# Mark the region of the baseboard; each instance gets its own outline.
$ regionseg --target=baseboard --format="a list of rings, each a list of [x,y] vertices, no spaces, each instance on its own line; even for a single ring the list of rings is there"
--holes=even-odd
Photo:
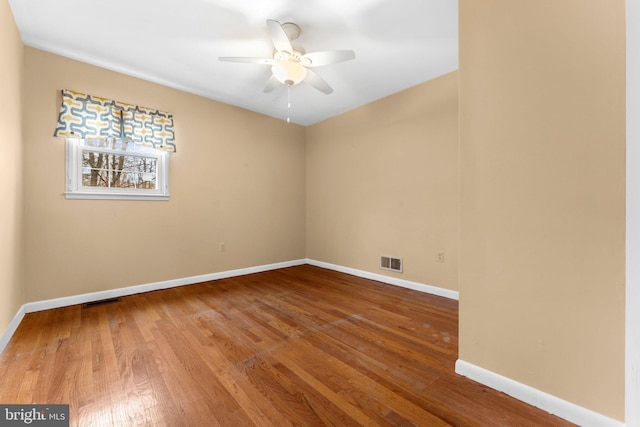
[[[458,359],[455,366],[455,373],[467,377],[477,382],[509,395],[517,399],[583,427],[624,427],[624,423],[559,398],[508,378]]]
[[[27,303],[22,305],[0,338],[0,355],[17,329],[25,314],[28,313],[63,307],[112,298],[188,285],[261,272],[305,264],[305,259],[296,260],[214,273],[182,278],[102,291]]]
[[[19,308],[17,312],[13,318],[10,322],[5,331],[0,337],[0,355],[4,351],[11,338],[17,329],[25,315],[25,310],[24,305]]]
[[[384,275],[356,269],[310,259],[305,260],[308,264],[349,274],[364,278],[381,282],[418,291],[427,293],[451,299],[458,300],[460,296],[458,292],[434,286],[406,280]]]

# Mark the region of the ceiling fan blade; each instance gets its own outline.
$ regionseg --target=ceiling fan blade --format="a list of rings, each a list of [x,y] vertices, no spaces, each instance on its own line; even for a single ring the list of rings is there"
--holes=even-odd
[[[302,56],[303,62],[307,67],[316,67],[328,65],[355,59],[355,53],[351,50],[336,50],[334,51],[325,51],[309,53]]]
[[[244,57],[219,57],[218,59],[221,61],[230,62],[247,63],[251,63],[267,65],[273,65],[275,62],[275,60],[270,58],[266,58]]]
[[[267,24],[268,30],[274,45],[277,51],[285,51],[290,53],[294,52],[290,41],[281,25],[278,21],[267,19]]]
[[[279,80],[272,74],[265,86],[263,92],[265,93],[269,93],[273,91],[273,90],[281,84]]]
[[[313,71],[308,69],[304,82],[309,84],[316,89],[317,89],[326,94],[329,94],[333,92],[333,90],[326,81]]]

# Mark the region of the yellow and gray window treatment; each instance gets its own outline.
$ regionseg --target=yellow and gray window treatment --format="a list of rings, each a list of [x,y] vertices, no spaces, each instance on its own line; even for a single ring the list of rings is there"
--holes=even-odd
[[[72,138],[88,139],[99,138],[118,138],[127,139],[135,143],[148,146],[152,146],[157,149],[176,152],[173,117],[170,113],[138,106],[69,90],[62,90],[62,102],[57,125],[53,136]]]

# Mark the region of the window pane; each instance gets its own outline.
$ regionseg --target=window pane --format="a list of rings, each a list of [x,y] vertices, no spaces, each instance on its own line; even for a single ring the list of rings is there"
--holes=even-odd
[[[82,141],[82,143],[86,146],[90,147],[107,148],[111,148],[113,138],[87,138]]]
[[[134,143],[134,142],[128,139],[112,138],[87,138],[89,139],[80,140],[80,144],[88,149],[95,148],[100,148],[135,153],[140,155],[147,154],[154,154],[155,150],[153,147],[146,146]]]
[[[157,158],[128,155],[113,154],[82,150],[82,186],[87,187],[125,188],[132,189],[157,189]]]

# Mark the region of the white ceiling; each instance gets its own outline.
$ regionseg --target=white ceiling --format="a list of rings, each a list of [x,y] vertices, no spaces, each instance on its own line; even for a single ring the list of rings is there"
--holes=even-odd
[[[267,32],[266,19],[297,23],[303,34],[295,41],[309,52],[329,50],[354,50],[355,60],[313,69],[335,89],[329,96],[303,83],[291,88],[291,122],[309,125],[458,69],[457,0],[93,0],[9,0],[19,30],[25,44],[34,47],[282,119],[287,118],[287,91],[284,85],[268,95],[262,92],[270,73],[270,66],[218,61],[219,56],[272,57],[273,45]]]

